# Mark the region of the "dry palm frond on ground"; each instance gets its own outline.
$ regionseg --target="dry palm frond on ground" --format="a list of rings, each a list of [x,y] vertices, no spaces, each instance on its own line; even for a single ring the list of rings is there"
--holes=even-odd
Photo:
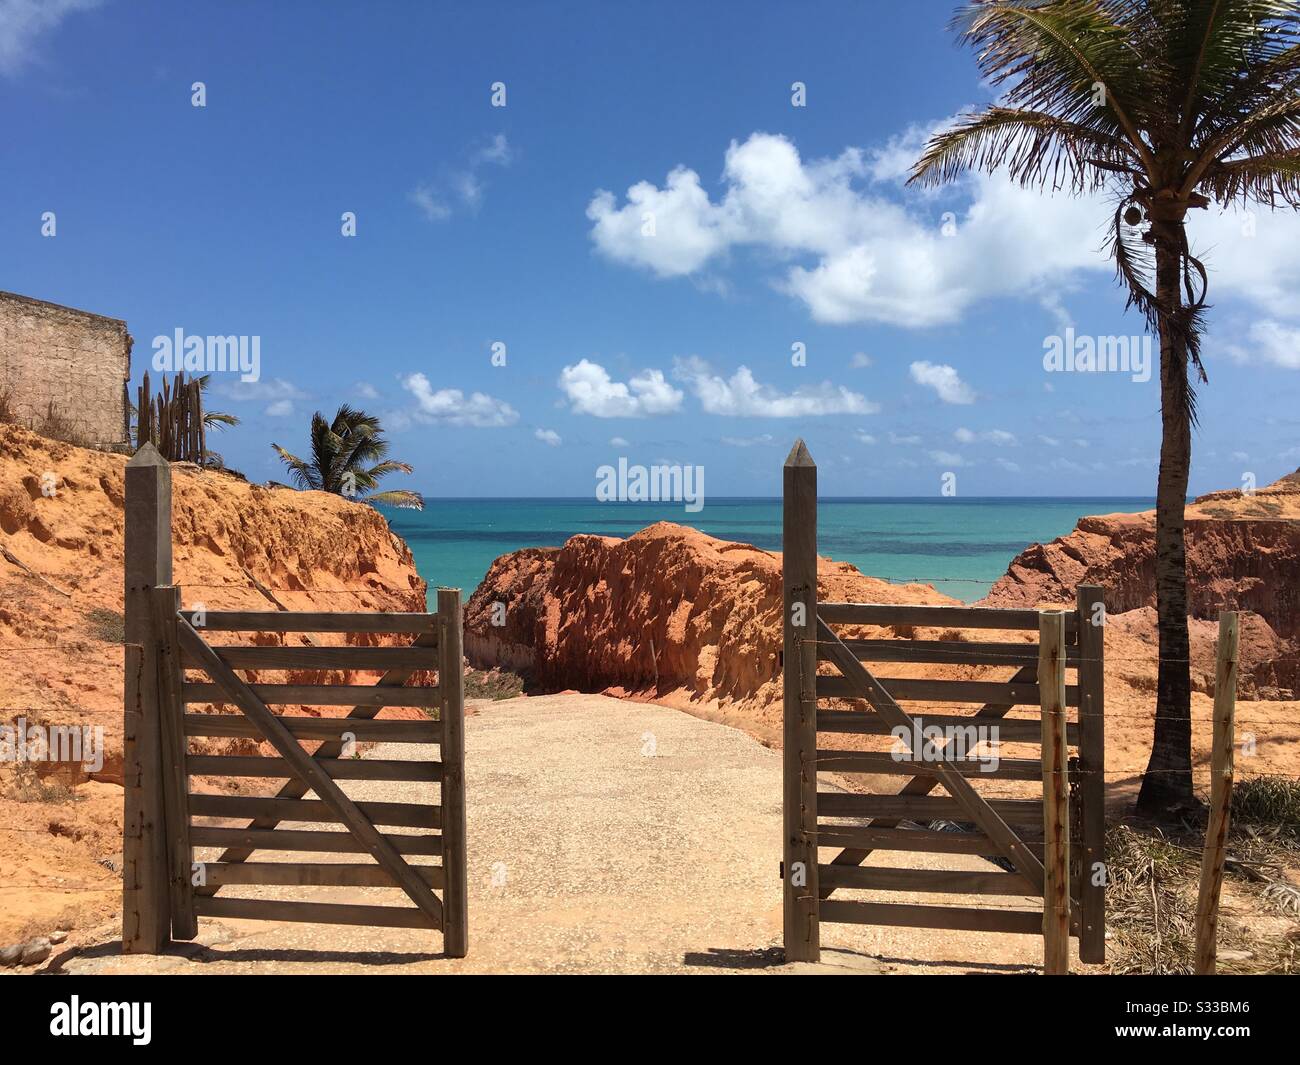
[[[1300,974],[1300,889],[1287,875],[1300,869],[1300,781],[1257,777],[1234,786],[1225,883],[1218,930],[1218,972],[1240,974]],[[1195,919],[1204,838],[1202,825],[1187,824],[1175,830],[1139,824],[1113,825],[1107,835],[1109,967],[1113,973],[1190,974],[1193,970]]]

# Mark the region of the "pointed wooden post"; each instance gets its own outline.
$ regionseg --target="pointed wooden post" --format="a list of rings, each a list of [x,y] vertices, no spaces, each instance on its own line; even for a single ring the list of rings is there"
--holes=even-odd
[[[168,944],[170,929],[162,779],[162,713],[157,669],[159,638],[154,616],[153,589],[172,584],[171,467],[147,441],[125,467],[124,540],[124,787],[122,944],[125,953],[158,953]]]
[[[1044,810],[1044,883],[1043,900],[1044,972],[1049,975],[1063,975],[1069,972],[1070,885],[1069,880],[1069,831],[1065,673],[1065,612],[1040,612],[1039,677],[1041,708],[1041,746]]]
[[[817,560],[816,553],[817,469],[802,439],[797,441],[785,463],[783,479],[783,793],[783,923],[786,962],[820,960],[817,828],[816,730],[816,686]]]
[[[1235,706],[1238,659],[1239,619],[1237,612],[1220,612],[1214,703],[1211,794],[1199,889],[1195,929],[1195,972],[1199,975],[1215,975],[1218,909],[1223,877],[1234,772]]]
[[[1081,873],[1078,893],[1080,905],[1079,957],[1082,962],[1096,964],[1105,962],[1105,898],[1107,875],[1105,860],[1105,722],[1104,682],[1105,613],[1102,588],[1094,585],[1080,585],[1077,589],[1077,627],[1080,664],[1078,668],[1079,725],[1078,767],[1079,773],[1080,835],[1079,845]]]
[[[468,948],[466,822],[464,764],[463,649],[461,591],[453,588],[438,588],[437,595],[439,633],[438,672],[441,736],[440,757],[443,764],[443,778],[441,788],[444,886],[443,903],[444,950],[449,957],[466,957]]]

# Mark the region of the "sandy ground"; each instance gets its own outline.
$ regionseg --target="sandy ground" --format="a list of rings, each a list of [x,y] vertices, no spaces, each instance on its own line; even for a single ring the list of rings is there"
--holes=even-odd
[[[50,968],[77,973],[438,973],[447,972],[562,973],[772,972],[883,973],[1036,972],[1043,948],[1037,937],[822,925],[823,961],[817,965],[784,966],[781,952],[780,755],[736,730],[663,707],[585,695],[560,695],[475,705],[466,726],[471,952],[463,961],[444,958],[438,932],[201,919],[199,940],[160,958],[122,957],[112,925],[55,955]],[[404,897],[390,889],[240,888],[250,896],[400,904]],[[412,801],[413,783],[347,782],[355,798]],[[421,748],[395,745],[370,750],[368,757],[421,757]],[[972,905],[974,898],[892,895],[889,900]],[[987,870],[979,857],[941,859]],[[984,899],[1013,908],[1032,904],[1026,899]],[[292,854],[262,855],[259,860],[293,860]]]

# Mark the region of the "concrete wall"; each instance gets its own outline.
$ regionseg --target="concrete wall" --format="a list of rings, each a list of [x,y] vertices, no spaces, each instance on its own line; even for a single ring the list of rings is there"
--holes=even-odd
[[[132,340],[123,321],[0,291],[0,392],[5,392],[19,422],[78,444],[92,446],[127,442],[123,385],[129,378]],[[46,424],[52,408],[56,424]]]

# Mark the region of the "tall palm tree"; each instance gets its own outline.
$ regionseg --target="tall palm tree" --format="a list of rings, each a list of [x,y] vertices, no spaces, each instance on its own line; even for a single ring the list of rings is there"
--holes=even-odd
[[[406,463],[384,459],[389,447],[378,418],[345,404],[340,406],[332,421],[327,421],[319,411],[314,413],[311,425],[311,461],[301,459],[273,442],[272,446],[289,469],[298,487],[329,492],[376,503],[423,510],[423,499],[417,492],[404,490],[375,491],[379,480],[394,472],[411,473],[413,468]]]
[[[1196,424],[1196,384],[1208,381],[1199,353],[1208,281],[1205,267],[1191,252],[1184,221],[1190,209],[1243,204],[1300,207],[1300,8],[1295,0],[988,0],[963,6],[953,26],[975,51],[982,73],[1005,93],[997,105],[963,117],[930,139],[910,178],[925,185],[947,182],[967,170],[1005,171],[1023,186],[1113,192],[1116,203],[1109,249],[1129,299],[1159,336],[1162,428],[1156,512],[1156,586],[1160,653],[1154,743],[1137,805],[1150,813],[1194,804],[1191,773],[1190,675],[1184,528],[1192,430]]]

